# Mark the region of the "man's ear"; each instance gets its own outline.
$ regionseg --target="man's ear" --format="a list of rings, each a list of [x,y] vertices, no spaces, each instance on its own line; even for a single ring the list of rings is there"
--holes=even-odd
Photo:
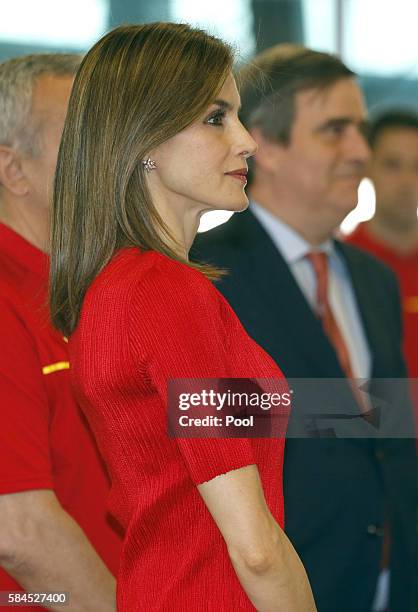
[[[365,166],[364,176],[367,178],[370,178],[368,179],[373,180],[374,168],[374,162],[373,157],[370,157]]]
[[[4,145],[0,145],[0,184],[6,189],[17,196],[23,196],[27,195],[29,188],[27,180],[22,168],[22,159],[20,153],[10,147]]]
[[[273,172],[276,170],[281,161],[286,148],[282,143],[267,138],[258,127],[254,127],[249,130],[251,135],[257,143],[258,147],[255,157],[256,163],[261,169],[268,173]]]

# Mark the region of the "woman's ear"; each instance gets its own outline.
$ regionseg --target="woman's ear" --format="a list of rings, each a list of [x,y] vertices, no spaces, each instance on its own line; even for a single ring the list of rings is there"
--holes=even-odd
[[[28,193],[29,187],[26,176],[22,168],[22,161],[21,154],[13,148],[4,145],[0,145],[0,184],[7,190],[17,196],[24,196]]]
[[[250,129],[250,133],[258,145],[258,149],[254,157],[257,165],[262,170],[269,173],[275,171],[281,161],[285,147],[280,142],[267,138],[257,126]]]

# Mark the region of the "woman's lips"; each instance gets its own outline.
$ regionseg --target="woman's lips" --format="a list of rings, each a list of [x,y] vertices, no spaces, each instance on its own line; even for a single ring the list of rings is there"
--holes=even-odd
[[[244,184],[248,183],[247,182],[247,170],[245,169],[241,169],[243,170],[238,170],[230,172],[225,173],[225,174],[234,178],[240,181]]]

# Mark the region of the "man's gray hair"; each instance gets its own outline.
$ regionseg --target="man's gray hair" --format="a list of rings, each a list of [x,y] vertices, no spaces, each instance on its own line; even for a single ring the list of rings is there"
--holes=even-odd
[[[37,135],[35,123],[31,116],[32,98],[34,85],[37,78],[43,75],[66,76],[73,76],[77,71],[82,59],[82,55],[74,54],[52,53],[25,55],[7,60],[0,63],[0,143],[14,148],[19,148],[26,154],[35,155],[37,151]]]

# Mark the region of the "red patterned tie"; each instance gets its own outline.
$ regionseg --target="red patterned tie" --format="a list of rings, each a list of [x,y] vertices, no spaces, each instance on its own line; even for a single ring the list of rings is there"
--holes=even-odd
[[[348,379],[354,379],[353,372],[351,365],[349,353],[347,346],[333,314],[328,298],[328,258],[326,253],[322,252],[312,252],[307,254],[307,256],[311,263],[315,272],[317,280],[317,311],[318,315],[321,320],[324,331],[334,348],[341,366]]]
[[[355,397],[360,408],[367,419],[372,417],[368,414],[370,407],[364,398],[355,382],[353,370],[351,365],[350,356],[346,343],[333,314],[328,298],[328,257],[326,253],[322,252],[311,252],[306,255],[311,262],[317,278],[317,311],[318,315],[321,320],[324,331],[335,350],[338,359],[342,369],[348,379],[352,382],[351,386]]]

